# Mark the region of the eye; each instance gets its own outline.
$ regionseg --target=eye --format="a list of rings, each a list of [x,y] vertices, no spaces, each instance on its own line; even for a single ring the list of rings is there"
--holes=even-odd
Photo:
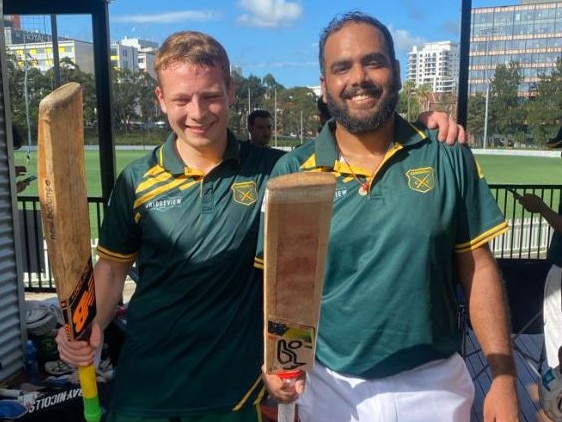
[[[332,73],[337,74],[342,74],[348,71],[350,67],[351,66],[347,63],[336,63],[331,67]]]
[[[184,106],[189,103],[189,100],[185,99],[177,99],[173,101],[173,104],[177,106],[177,107],[181,107]]]

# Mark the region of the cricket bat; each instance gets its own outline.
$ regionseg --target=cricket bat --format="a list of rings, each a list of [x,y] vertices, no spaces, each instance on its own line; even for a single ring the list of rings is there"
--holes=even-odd
[[[60,87],[42,99],[39,105],[38,140],[38,183],[42,217],[51,268],[55,279],[57,294],[64,318],[66,335],[71,339],[88,340],[92,321],[96,312],[94,283],[90,239],[90,228],[85,177],[82,89],[78,83],[71,82]],[[95,367],[91,365],[87,367],[79,367],[79,377],[83,395],[85,420],[89,422],[98,422],[101,418],[97,389]]]
[[[264,255],[264,350],[266,372],[279,375],[285,382],[292,382],[305,371],[311,369],[314,363],[316,342],[325,267],[335,185],[335,177],[330,173],[294,173],[273,178],[268,181],[265,194]],[[278,405],[278,422],[294,422],[295,403]]]

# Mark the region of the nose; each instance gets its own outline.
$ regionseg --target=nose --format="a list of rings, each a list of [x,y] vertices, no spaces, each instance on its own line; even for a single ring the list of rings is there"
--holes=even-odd
[[[352,85],[361,85],[367,78],[367,73],[365,69],[362,65],[358,64],[352,67],[350,74],[350,81]]]
[[[204,102],[203,99],[196,95],[194,95],[188,105],[187,110],[187,115],[190,119],[197,120],[201,119],[205,112]]]

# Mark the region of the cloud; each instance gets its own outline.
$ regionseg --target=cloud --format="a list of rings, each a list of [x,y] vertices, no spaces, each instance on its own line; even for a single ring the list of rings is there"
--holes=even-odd
[[[209,10],[207,11],[187,11],[169,12],[157,14],[143,15],[132,15],[118,16],[112,19],[112,21],[122,23],[147,23],[166,24],[170,23],[191,21],[204,22],[210,21],[218,18],[220,14],[214,11]]]
[[[400,53],[405,54],[409,53],[414,45],[421,46],[428,41],[422,37],[414,36],[406,30],[394,29],[390,27],[389,29],[391,32],[394,40],[395,48],[397,55]]]
[[[289,26],[296,20],[300,18],[303,12],[302,7],[299,3],[282,0],[240,0],[237,5],[246,12],[238,17],[238,22],[246,26],[250,26],[271,28],[283,26]]]

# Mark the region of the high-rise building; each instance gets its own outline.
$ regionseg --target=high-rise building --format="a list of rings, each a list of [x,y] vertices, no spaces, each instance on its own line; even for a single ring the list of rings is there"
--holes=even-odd
[[[156,79],[156,74],[154,68],[154,60],[156,52],[159,46],[157,42],[150,41],[137,38],[125,38],[120,41],[122,45],[136,48],[138,51],[138,66],[141,71],[148,72],[152,77]]]
[[[538,82],[540,74],[549,73],[555,65],[557,60],[562,58],[562,1],[544,0],[540,2],[533,0],[522,0],[520,5],[478,8],[472,9],[471,24],[469,73],[469,95],[486,91],[498,65],[517,61],[520,65],[523,79],[520,89],[520,96],[530,96],[534,83]]]
[[[114,68],[122,69],[122,70],[126,69],[130,70],[134,72],[139,71],[139,61],[138,59],[139,53],[137,48],[133,46],[128,45],[124,45],[120,42],[113,42],[110,46],[110,52],[111,66]]]
[[[424,84],[431,86],[432,92],[446,92],[451,93],[456,92],[459,72],[459,62],[460,54],[458,44],[450,41],[425,43],[420,49],[416,45],[408,55],[407,74],[407,80],[413,80],[416,86]]]
[[[54,66],[54,61],[52,37],[50,35],[41,33],[24,30],[18,30],[11,27],[5,27],[4,32],[6,47],[11,54],[14,55],[20,66],[26,65],[37,68],[41,71],[45,72]],[[78,66],[83,71],[89,73],[94,73],[93,47],[92,43],[81,41],[68,39],[59,37],[58,42],[58,46],[59,60],[67,59]]]

